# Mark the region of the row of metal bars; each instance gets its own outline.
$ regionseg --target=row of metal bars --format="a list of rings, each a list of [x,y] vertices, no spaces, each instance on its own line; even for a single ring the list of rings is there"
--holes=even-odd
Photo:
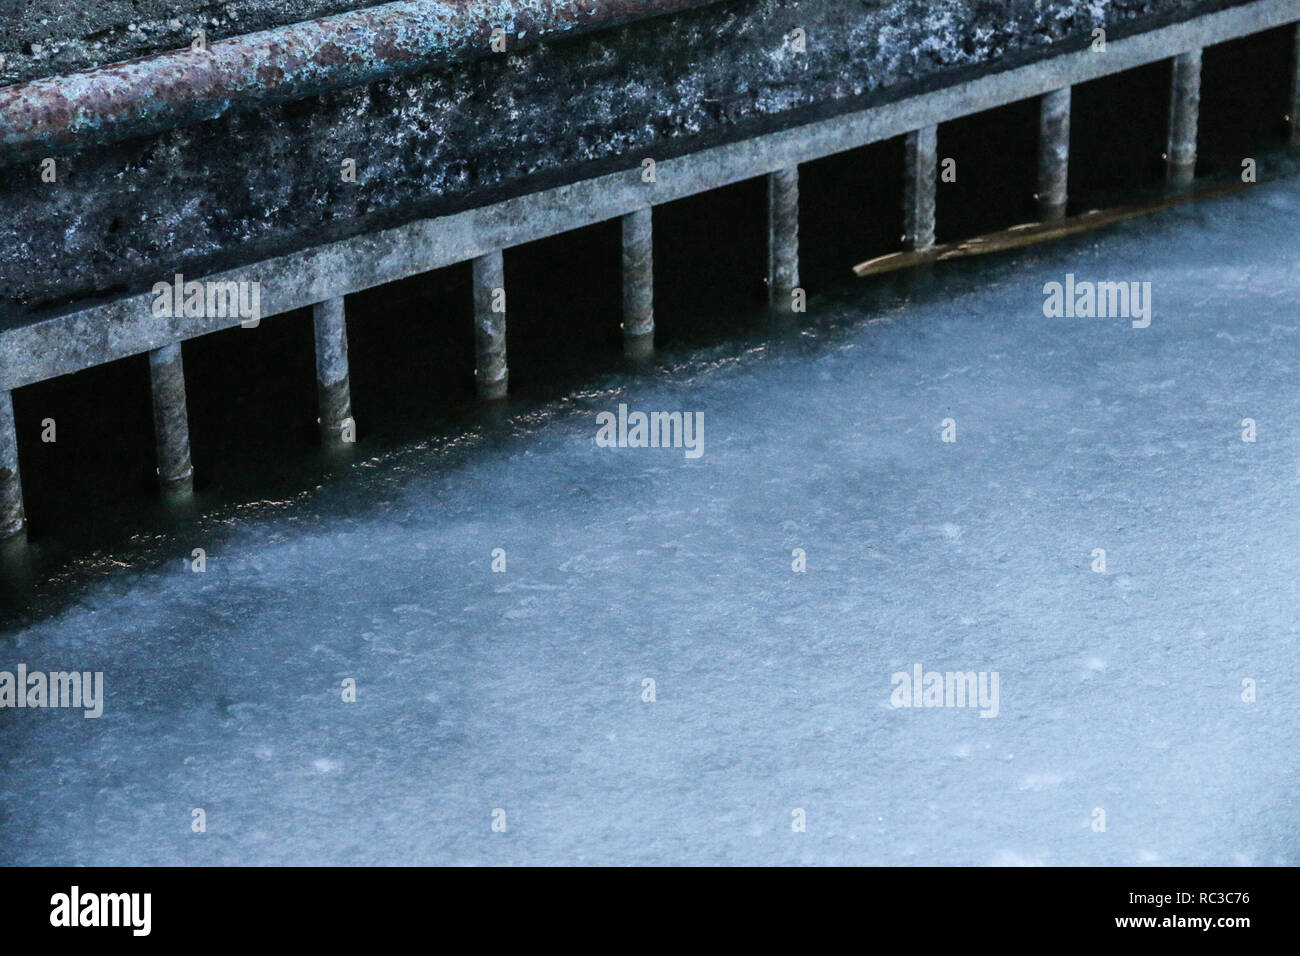
[[[193,482],[181,346],[175,342],[150,352],[158,479],[164,494],[191,494]],[[313,306],[320,430],[324,444],[352,441],[356,433],[351,410],[344,300],[340,296]],[[472,260],[477,392],[484,401],[505,398],[508,385],[503,255],[499,249]],[[645,358],[654,348],[652,209],[648,206],[622,216],[623,316],[624,350],[630,357]],[[774,306],[788,306],[799,284],[798,225],[798,166],[768,174],[769,222],[768,292]],[[1195,171],[1202,57],[1199,49],[1173,58],[1166,157],[1167,180],[1173,189],[1185,189],[1192,183]],[[1041,96],[1037,202],[1041,221],[1060,220],[1066,214],[1071,90],[1068,86]],[[937,126],[931,125],[906,134],[904,189],[904,246],[915,251],[935,244]],[[0,539],[24,533],[25,520],[11,392],[0,393]],[[1291,121],[1291,144],[1300,143],[1300,35],[1297,28]]]

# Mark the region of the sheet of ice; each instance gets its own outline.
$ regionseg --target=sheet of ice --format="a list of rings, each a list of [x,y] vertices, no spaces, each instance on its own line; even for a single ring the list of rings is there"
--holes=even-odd
[[[214,522],[161,568],[124,570],[87,586],[70,607],[0,639],[0,668],[103,670],[108,700],[97,721],[64,710],[0,710],[0,855],[6,863],[445,863],[1300,864],[1297,704],[1300,450],[1300,189],[1292,179],[1010,257],[949,265],[884,308],[865,282],[817,303],[800,330],[678,358],[672,374],[619,378],[446,449],[415,448],[380,458],[278,512]],[[1077,279],[1152,282],[1153,318],[1144,330],[1121,318],[1044,318],[1043,283]],[[595,446],[597,412],[629,408],[704,412],[704,452]],[[891,674],[924,669],[999,673],[999,710],[891,707]],[[205,573],[185,568],[192,547],[207,549]],[[206,811],[206,833],[191,832],[193,809]],[[806,550],[807,572],[792,572],[793,549]],[[506,550],[505,573],[492,572],[492,549]],[[344,679],[356,679],[357,701],[342,701]],[[1256,421],[1257,441],[1242,441],[1244,418]],[[1107,572],[1093,571],[1094,549],[1105,549]]]

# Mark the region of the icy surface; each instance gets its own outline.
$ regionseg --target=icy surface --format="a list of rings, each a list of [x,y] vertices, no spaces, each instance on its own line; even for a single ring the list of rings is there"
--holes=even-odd
[[[9,863],[487,863],[1300,864],[1297,703],[1300,278],[1300,192],[1293,179],[1012,256],[951,265],[885,307],[866,282],[814,305],[803,330],[681,357],[672,374],[621,378],[448,448],[416,448],[381,458],[270,514],[232,517],[154,568],[129,567],[89,586],[54,616],[0,638],[0,668],[103,670],[108,700],[98,721],[64,710],[0,710],[0,858]],[[622,402],[634,409],[703,411],[704,456],[690,461],[680,449],[597,448],[595,415]],[[1042,285],[1065,278],[1152,282],[1151,327],[1121,319],[1044,319]],[[993,720],[970,708],[891,708],[891,675],[920,663],[928,670],[998,671],[1001,703]],[[192,547],[208,550],[204,574],[184,568]],[[192,809],[206,811],[207,833],[191,832]],[[491,571],[492,549],[506,549],[506,572]],[[791,571],[794,548],[806,550],[807,572]],[[1242,441],[1243,418],[1256,420],[1257,442]],[[356,703],[341,701],[344,679],[357,681]],[[943,419],[956,421],[956,442],[941,441]],[[1091,570],[1097,548],[1106,550],[1106,573]],[[1256,681],[1256,702],[1242,700],[1245,678]],[[655,680],[656,701],[642,701],[644,679]]]

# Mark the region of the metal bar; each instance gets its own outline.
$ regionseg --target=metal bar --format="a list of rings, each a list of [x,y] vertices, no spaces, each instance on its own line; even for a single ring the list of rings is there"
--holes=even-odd
[[[1180,54],[1173,59],[1166,164],[1167,183],[1176,190],[1190,187],[1195,175],[1202,53],[1200,49]]]
[[[476,377],[478,396],[487,400],[505,398],[508,388],[508,372],[506,346],[506,323],[503,254],[499,249],[474,259],[472,266],[476,349]]]
[[[313,312],[319,416],[318,421],[322,442],[329,446],[355,441],[355,425],[351,411],[348,350],[344,297],[339,296],[314,305]]]
[[[654,352],[653,266],[653,216],[651,207],[646,206],[622,217],[623,319],[624,351],[630,358],[645,358]]]
[[[922,125],[938,123],[1164,59],[1198,45],[1209,45],[1295,21],[1294,0],[1257,0],[1253,3],[1109,43],[1104,56],[1084,50],[954,86],[659,162],[655,202],[669,202],[907,133]],[[308,307],[321,301],[462,262],[509,245],[525,243],[628,214],[646,204],[640,166],[452,214],[344,239],[202,278],[211,281],[261,282],[263,317]],[[155,296],[146,291],[116,299],[72,306],[62,312],[0,330],[0,389],[12,389],[239,324],[240,318],[157,319],[150,312]]]
[[[798,172],[797,165],[775,171],[768,176],[769,237],[768,246],[768,290],[770,303],[789,307],[794,289],[799,287],[799,256],[798,252],[799,210]]]
[[[25,516],[18,455],[17,436],[12,401],[12,393],[7,390],[0,392],[0,539],[11,538],[22,533],[25,527]]]
[[[1055,221],[1065,218],[1067,205],[1070,132],[1071,88],[1065,87],[1042,96],[1040,103],[1040,132],[1038,166],[1038,199],[1039,221]]]
[[[937,154],[937,125],[931,125],[908,133],[905,146],[904,198],[904,247],[910,250],[921,250],[932,246],[935,241],[935,209]]]
[[[204,51],[173,51],[77,73],[39,79],[0,89],[0,144],[14,157],[82,141],[110,141],[221,116],[234,106],[288,101],[339,88],[366,84],[422,69],[491,55],[492,30],[505,29],[510,50],[556,35],[574,36],[662,14],[704,6],[717,0],[475,0],[403,0],[213,42]]]
[[[164,493],[179,495],[191,492],[193,471],[191,463],[185,386],[181,346],[177,343],[154,350],[149,355],[154,415],[157,469],[160,486]]]

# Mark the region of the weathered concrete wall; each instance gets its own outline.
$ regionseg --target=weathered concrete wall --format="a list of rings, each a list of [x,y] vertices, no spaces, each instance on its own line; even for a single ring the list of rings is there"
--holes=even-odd
[[[28,308],[102,292],[140,291],[180,270],[189,275],[422,215],[435,214],[748,135],[1087,45],[1094,26],[1104,26],[1112,38],[1236,4],[1228,0],[960,0],[733,0],[674,17],[655,18],[583,39],[546,43],[462,65],[302,101],[231,114],[199,125],[57,158],[58,181],[42,183],[39,164],[27,162],[0,170],[1,321],[18,322]],[[807,53],[793,53],[788,36],[796,26],[807,32]],[[356,159],[357,183],[342,182],[340,161]]]

